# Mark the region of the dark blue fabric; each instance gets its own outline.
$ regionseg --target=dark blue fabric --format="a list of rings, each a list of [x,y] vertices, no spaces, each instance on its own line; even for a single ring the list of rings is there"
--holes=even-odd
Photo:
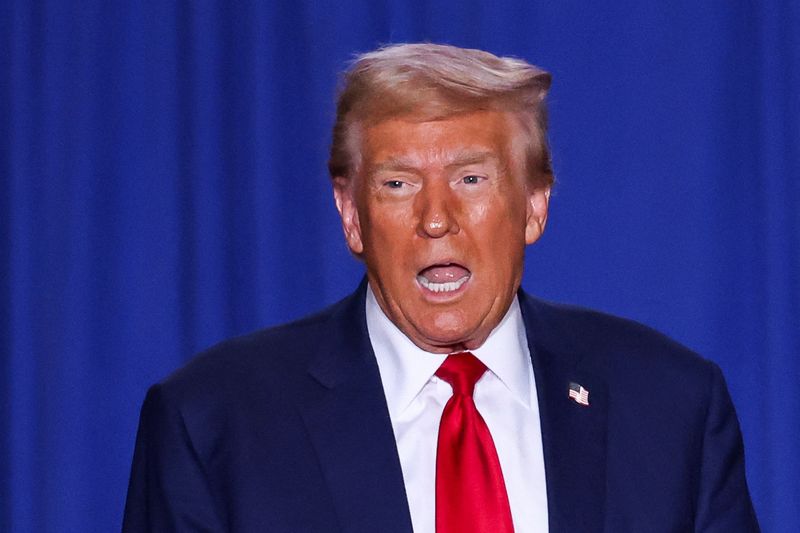
[[[411,533],[411,524],[401,469],[378,368],[367,333],[364,283],[355,294],[315,317],[218,344],[150,390],[142,412],[124,521],[123,533],[177,531]],[[642,325],[580,308],[548,304],[521,293],[519,298],[535,376],[547,486],[548,525],[550,533],[652,532],[755,533],[759,531],[746,487],[741,434],[719,368],[674,342]],[[576,379],[590,391],[588,405],[579,405],[566,395],[568,384]]]
[[[363,272],[343,244],[325,170],[337,74],[351,54],[387,42],[432,40],[522,56],[555,74],[551,95],[552,139],[558,184],[545,237],[528,252],[524,287],[547,298],[595,307],[652,324],[721,365],[741,420],[755,505],[765,531],[795,531],[800,525],[800,395],[800,127],[800,5],[790,0],[753,2],[633,1],[600,6],[584,2],[475,1],[163,2],[74,2],[9,0],[0,5],[0,423],[0,531],[112,531],[120,525],[139,408],[147,388],[199,350],[228,336],[300,316],[350,292]]]

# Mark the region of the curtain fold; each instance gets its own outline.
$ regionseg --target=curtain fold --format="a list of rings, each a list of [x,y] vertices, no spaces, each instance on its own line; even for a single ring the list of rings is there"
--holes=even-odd
[[[172,372],[198,351],[230,336],[300,317],[340,298],[354,289],[364,270],[345,248],[325,169],[338,75],[352,55],[388,42],[425,41],[444,42],[520,56],[552,72],[551,137],[558,181],[545,238],[527,251],[524,288],[545,298],[599,308],[653,325],[721,365],[743,424],[750,488],[764,531],[787,532],[800,528],[800,395],[800,194],[800,7],[795,1],[623,2],[611,6],[527,1],[347,2],[63,2],[9,0],[0,7],[0,388],[0,531],[114,531],[120,526],[139,407],[147,387]]]

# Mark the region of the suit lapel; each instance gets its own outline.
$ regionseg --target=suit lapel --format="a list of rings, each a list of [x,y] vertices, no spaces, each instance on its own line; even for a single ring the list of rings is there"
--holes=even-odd
[[[410,532],[412,528],[399,460],[378,369],[367,333],[364,312],[365,282],[359,290],[332,319],[331,337],[308,371],[319,384],[318,393],[309,395],[301,409],[344,532]],[[549,317],[541,303],[520,292],[520,299],[535,375],[543,441],[550,533],[603,531],[606,491],[606,445],[607,391],[604,381],[583,367],[581,360],[587,351],[571,341],[577,332],[560,330],[561,324]],[[569,384],[575,382],[589,391],[589,406],[580,405],[568,397]]]
[[[544,454],[550,533],[603,531],[606,485],[606,453],[607,391],[604,381],[581,367],[582,349],[570,341],[580,332],[558,330],[560,325],[546,316],[541,304],[521,293],[520,300],[532,358],[538,398]],[[568,396],[570,383],[577,383],[589,391],[589,406],[582,406]]]
[[[319,355],[308,371],[321,384],[319,395],[308,398],[301,410],[338,514],[344,532],[411,532],[412,528],[398,455],[378,368],[368,339],[364,309],[365,283],[333,320],[331,337],[326,344],[329,348]]]

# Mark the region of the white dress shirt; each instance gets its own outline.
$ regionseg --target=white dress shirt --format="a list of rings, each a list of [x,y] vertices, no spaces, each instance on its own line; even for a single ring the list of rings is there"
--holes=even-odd
[[[535,381],[524,326],[518,302],[515,298],[510,309],[482,346],[471,352],[489,368],[475,385],[474,400],[490,431],[497,451],[504,478],[516,533],[546,533],[548,521],[545,476],[540,423]],[[366,302],[366,316],[369,335],[377,360],[399,455],[413,528],[416,533],[435,533],[435,488],[436,454],[439,424],[444,407],[452,394],[451,385],[433,375],[448,355],[425,352],[415,345],[385,316],[369,287]]]

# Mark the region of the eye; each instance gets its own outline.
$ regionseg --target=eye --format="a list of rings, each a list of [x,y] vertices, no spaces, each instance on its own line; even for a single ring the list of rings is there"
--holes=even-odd
[[[401,189],[404,184],[405,183],[400,180],[389,180],[384,183],[384,185],[392,189]]]
[[[482,176],[474,175],[469,175],[462,178],[462,182],[469,185],[478,184],[484,179]]]

